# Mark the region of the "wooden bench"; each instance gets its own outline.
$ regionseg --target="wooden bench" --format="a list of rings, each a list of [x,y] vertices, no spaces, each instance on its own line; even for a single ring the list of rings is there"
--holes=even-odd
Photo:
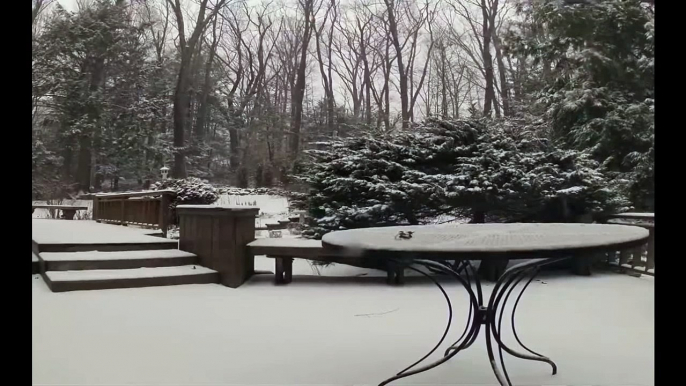
[[[300,258],[310,260],[354,265],[355,266],[365,266],[362,258],[358,256],[348,256],[341,254],[331,253],[325,252],[322,246],[321,240],[282,238],[262,238],[249,243],[248,247],[253,256],[260,255],[275,259],[275,284],[286,284],[292,282],[292,263],[294,258]],[[402,284],[404,277],[403,270],[387,270],[387,278],[389,283]]]
[[[361,257],[334,253],[324,251],[320,240],[284,238],[260,238],[248,244],[248,248],[253,256],[261,255],[275,259],[275,283],[280,284],[290,283],[292,279],[292,263],[294,258],[300,258],[308,260],[345,264],[361,267],[365,267],[385,270],[387,274],[387,283],[392,284],[402,284],[404,280],[404,269],[389,266],[384,268],[380,267],[370,267],[370,261]],[[482,261],[479,270],[479,276],[487,280],[496,281],[506,269],[509,261],[508,259],[492,259]]]
[[[88,207],[82,206],[58,205],[46,205],[39,204],[35,205],[32,205],[32,213],[37,209],[61,210],[62,214],[62,218],[68,220],[73,220],[75,215],[78,210],[88,210]]]

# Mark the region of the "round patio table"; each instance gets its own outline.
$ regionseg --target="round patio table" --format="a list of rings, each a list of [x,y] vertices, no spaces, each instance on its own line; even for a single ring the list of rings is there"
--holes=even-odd
[[[513,386],[504,363],[503,351],[518,358],[548,363],[552,368],[552,373],[556,374],[558,368],[552,360],[526,347],[518,337],[514,324],[516,308],[524,292],[542,266],[583,254],[628,249],[642,245],[648,240],[649,232],[645,229],[633,226],[598,224],[560,224],[556,223],[528,224],[458,224],[369,228],[332,232],[322,237],[322,244],[325,250],[379,260],[391,269],[410,269],[428,277],[441,291],[447,302],[449,313],[448,323],[442,337],[429,353],[392,377],[380,383],[380,386],[402,378],[426,371],[447,361],[473,344],[483,327],[485,331],[488,356],[495,375],[502,386]],[[448,335],[452,320],[452,307],[449,296],[438,281],[424,270],[418,270],[417,265],[444,273],[458,281],[468,293],[470,300],[469,316],[463,334],[446,349],[442,358],[432,363],[416,367],[439,348]],[[481,284],[470,261],[504,257],[530,259],[508,269],[497,281],[485,305]],[[516,298],[510,319],[515,339],[525,352],[517,351],[505,344],[501,338],[502,321],[505,305],[516,286],[527,278]],[[498,351],[500,366],[495,360],[494,345]],[[447,261],[459,261],[458,266],[450,265]]]

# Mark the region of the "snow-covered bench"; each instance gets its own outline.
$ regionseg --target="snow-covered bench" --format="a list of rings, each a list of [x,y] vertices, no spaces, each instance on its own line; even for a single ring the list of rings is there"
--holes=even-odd
[[[280,284],[290,283],[292,279],[292,263],[294,258],[300,258],[309,260],[333,262],[358,266],[364,266],[362,258],[354,256],[348,256],[326,252],[323,248],[320,240],[284,238],[262,238],[247,244],[253,256],[260,255],[275,259],[275,283]],[[389,271],[387,273],[389,283],[402,283],[403,279],[403,272]]]

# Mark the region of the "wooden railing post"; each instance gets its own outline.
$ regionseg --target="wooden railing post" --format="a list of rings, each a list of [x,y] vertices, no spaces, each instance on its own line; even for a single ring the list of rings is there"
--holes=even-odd
[[[176,209],[179,220],[180,232],[179,249],[196,254],[200,260],[200,265],[219,271],[221,284],[235,289],[243,284],[254,272],[254,258],[247,248],[247,244],[255,240],[255,218],[259,212],[259,208],[253,207],[230,206],[224,207],[205,205],[180,205]]]
[[[126,225],[125,216],[125,199],[121,199],[120,202],[120,215],[119,219],[120,221],[120,225]]]
[[[633,249],[633,254],[632,258],[630,262],[631,267],[634,268],[643,266],[642,258],[643,250],[643,246]]]
[[[654,227],[649,229],[649,237],[647,247],[647,255],[646,268],[645,266],[646,271],[650,269],[654,269],[654,254],[655,256],[654,247]]]
[[[159,208],[160,214],[159,225],[165,238],[167,234],[170,221],[170,211],[169,207],[171,202],[170,196],[167,194],[162,194],[160,198],[160,210]]]
[[[99,211],[99,199],[96,194],[95,196],[94,194],[92,201],[93,205],[92,212],[93,220],[97,221],[95,222],[100,222]]]

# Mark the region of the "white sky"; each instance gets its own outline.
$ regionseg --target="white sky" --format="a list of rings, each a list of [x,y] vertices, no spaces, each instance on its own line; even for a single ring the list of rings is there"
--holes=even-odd
[[[57,3],[59,3],[68,10],[72,11],[76,10],[76,0],[57,0]]]

